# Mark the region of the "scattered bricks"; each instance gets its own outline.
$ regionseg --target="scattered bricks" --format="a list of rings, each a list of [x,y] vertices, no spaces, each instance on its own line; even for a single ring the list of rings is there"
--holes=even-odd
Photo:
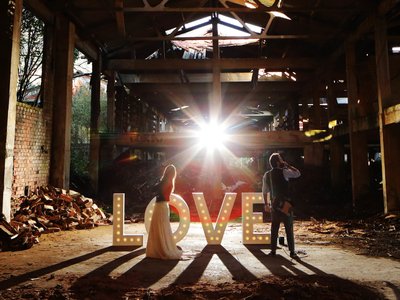
[[[67,194],[65,190],[49,187],[40,187],[28,196],[21,196],[18,200],[14,200],[15,203],[20,202],[18,211],[14,215],[10,223],[15,232],[23,232],[26,237],[15,241],[23,242],[26,244],[20,245],[20,249],[26,249],[27,245],[33,246],[32,240],[37,240],[41,233],[47,233],[56,232],[61,230],[82,229],[88,229],[100,225],[110,224],[111,222],[98,206],[94,203],[93,199],[87,198],[75,191],[71,191]],[[18,249],[18,245],[14,241],[13,248]]]

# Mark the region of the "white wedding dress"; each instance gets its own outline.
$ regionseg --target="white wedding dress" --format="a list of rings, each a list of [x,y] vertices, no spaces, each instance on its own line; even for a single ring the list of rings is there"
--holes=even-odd
[[[181,258],[182,254],[182,250],[178,249],[174,240],[171,228],[169,219],[170,215],[169,205],[167,201],[160,201],[155,203],[150,227],[148,235],[148,238],[146,250],[146,257],[163,259],[166,260],[176,260]]]

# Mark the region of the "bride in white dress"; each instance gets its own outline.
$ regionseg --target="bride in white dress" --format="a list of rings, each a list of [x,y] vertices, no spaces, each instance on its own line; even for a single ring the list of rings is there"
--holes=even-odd
[[[170,212],[168,203],[172,192],[174,191],[176,174],[176,169],[174,165],[168,165],[165,169],[159,183],[156,187],[157,191],[156,201],[149,230],[146,251],[146,257],[163,259],[166,260],[173,260],[180,259],[182,255],[182,250],[178,249],[174,240],[170,224]]]

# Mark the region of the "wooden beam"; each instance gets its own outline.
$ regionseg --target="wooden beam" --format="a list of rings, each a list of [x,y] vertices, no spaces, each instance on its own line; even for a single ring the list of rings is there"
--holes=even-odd
[[[392,124],[399,123],[400,123],[400,104],[399,104],[392,106],[385,109],[384,112],[384,122],[385,126]]]
[[[258,83],[255,88],[250,82],[222,83],[222,89],[224,93],[247,93],[245,94],[254,93],[266,93],[283,92],[287,93],[300,91],[302,87],[302,83],[293,81],[283,81],[275,82],[263,81]],[[175,83],[168,83],[164,84],[156,83],[133,83],[127,85],[133,93],[152,93],[156,92],[171,93],[176,95],[192,93],[195,94],[200,94],[207,93],[212,90],[212,83],[189,83],[185,84]]]
[[[362,205],[365,200],[366,195],[368,195],[369,189],[368,155],[367,146],[366,132],[362,131],[354,132],[353,127],[353,120],[357,115],[358,88],[357,79],[357,63],[355,47],[355,42],[350,42],[346,44],[346,72],[348,91],[348,112],[349,132],[350,148],[351,164],[352,186],[352,192],[353,208],[357,209]]]
[[[74,39],[75,35],[75,26],[70,22],[60,13],[56,18],[56,27],[54,51],[55,73],[53,111],[53,116],[54,120],[53,124],[51,158],[50,184],[59,188],[69,189],[70,163],[71,128],[72,116],[72,88],[73,66]]]
[[[44,1],[30,0],[24,0],[24,5],[38,17],[43,20],[46,24],[50,25],[54,24],[54,13],[42,2]]]
[[[113,132],[115,128],[115,78],[116,80],[115,72],[109,72],[112,73],[108,75],[107,80],[108,80],[107,85],[107,128],[108,132]]]
[[[256,40],[260,39],[269,40],[301,40],[308,39],[317,40],[332,39],[332,37],[328,35],[316,35],[302,34],[304,35],[296,34],[268,35],[264,36],[259,34],[254,33],[247,36],[205,36],[183,37],[177,37],[172,35],[164,36],[130,36],[127,40],[132,43],[139,41],[147,42],[156,41],[169,41],[173,40],[182,41],[196,41],[219,40]],[[341,37],[335,37],[339,39]]]
[[[387,36],[386,20],[382,17],[377,17],[375,25],[375,41],[376,67],[378,94],[378,106],[379,110],[378,114],[379,120],[380,145],[381,149],[382,181],[383,190],[384,208],[385,213],[400,210],[400,158],[399,154],[400,142],[400,124],[395,124],[385,125],[385,113],[389,107],[393,105],[394,100],[392,97],[392,92],[390,82],[390,77]],[[395,114],[396,109],[388,109]]]
[[[122,0],[115,0],[115,7],[116,9],[115,14],[117,25],[118,31],[121,36],[124,37],[126,36],[125,22],[124,15],[124,9],[123,11],[124,5],[124,1]]]
[[[198,6],[192,7],[166,7],[162,5],[157,5],[152,7],[150,6],[141,7],[129,6],[124,6],[123,10],[126,13],[153,13],[157,12],[164,13],[186,13],[190,12],[197,13],[222,13],[226,12],[245,13],[266,13],[274,11],[285,13],[308,13],[312,12],[317,13],[334,13],[341,15],[344,13],[361,13],[370,11],[371,7],[367,5],[363,7],[345,8],[307,7],[283,7],[279,8],[274,6],[269,8],[265,6],[260,6],[256,9],[252,9],[245,7],[202,7]],[[73,8],[86,13],[96,13],[110,9],[108,7],[93,7],[74,5]],[[116,8],[110,10],[116,11],[118,9]]]
[[[16,102],[17,104],[16,94],[18,78],[18,70],[20,50],[20,33],[22,13],[22,0],[16,0],[12,6],[10,1],[0,1],[0,42],[2,49],[0,56],[0,78],[2,85],[0,92],[0,187],[0,213],[4,214],[8,221],[11,217],[11,201],[13,177],[14,144],[15,138],[16,116]]]
[[[193,134],[191,135],[183,133],[165,132],[153,133],[141,133],[132,132],[118,135],[108,134],[100,134],[101,144],[106,145],[129,146],[137,148],[158,148],[162,149],[175,148],[183,148],[192,147],[197,138]],[[252,132],[233,134],[231,136],[228,140],[234,140],[235,143],[227,142],[226,146],[230,149],[238,150],[240,147],[244,150],[263,150],[267,148],[301,148],[313,142],[307,137],[306,137],[303,132],[295,131],[270,131],[268,132]]]
[[[94,61],[99,59],[98,48],[94,43],[89,40],[85,39],[82,39],[77,33],[75,36],[75,45],[78,50],[87,56],[90,60]]]
[[[341,139],[333,138],[330,142],[330,164],[331,184],[334,191],[343,191],[345,187],[346,181],[346,176],[344,156],[345,153],[344,148],[344,143]]]
[[[92,66],[91,87],[91,99],[90,122],[90,141],[89,164],[88,168],[89,170],[89,174],[94,191],[98,191],[99,160],[100,148],[98,133],[99,127],[100,105],[101,74],[101,59],[93,62]]]
[[[221,67],[219,63],[220,59],[220,55],[219,40],[213,40],[213,55],[212,59],[213,63],[213,77],[211,98],[209,99],[210,107],[209,105],[210,113],[210,121],[213,122],[213,121],[218,122],[221,116],[222,104],[221,89],[222,91],[221,82]],[[218,19],[215,15],[212,19],[212,33],[214,37],[218,35]]]
[[[212,70],[215,64],[218,64],[221,70],[247,70],[255,68],[278,71],[290,69],[294,70],[301,69],[315,69],[319,63],[316,59],[302,58],[285,58],[279,59],[265,58],[257,58],[251,59],[241,58],[235,59],[202,60],[188,59],[175,59],[155,60],[121,59],[112,59],[107,62],[105,68],[108,69],[118,71],[160,71],[177,70],[181,69],[186,70]]]

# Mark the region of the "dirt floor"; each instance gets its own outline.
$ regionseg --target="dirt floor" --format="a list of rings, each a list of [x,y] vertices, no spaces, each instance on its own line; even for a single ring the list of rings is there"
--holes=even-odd
[[[184,259],[177,261],[163,261],[145,258],[145,247],[130,248],[112,247],[112,226],[102,226],[89,230],[64,231],[40,236],[40,242],[28,250],[13,252],[0,252],[0,299],[280,299],[400,299],[400,265],[398,216],[381,216],[372,220],[340,222],[311,220],[295,222],[295,236],[300,260],[294,260],[289,257],[286,246],[281,246],[276,257],[267,256],[269,246],[246,246],[242,244],[242,225],[238,223],[229,223],[221,246],[208,246],[200,223],[192,223],[186,237],[178,244],[184,251]],[[126,233],[143,233],[146,242],[144,223],[126,224]],[[263,225],[256,230],[269,231],[268,225]]]

